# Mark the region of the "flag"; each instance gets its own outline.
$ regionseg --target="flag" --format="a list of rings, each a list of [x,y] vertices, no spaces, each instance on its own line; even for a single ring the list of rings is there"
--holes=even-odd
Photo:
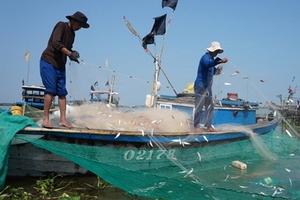
[[[154,24],[150,33],[145,36],[142,40],[142,45],[144,49],[147,49],[147,44],[154,44],[155,42],[155,40],[154,36],[157,35],[161,35],[165,34],[166,30],[166,18],[167,14],[163,15],[159,17],[156,17],[154,18],[155,20]]]
[[[159,17],[154,18],[155,20],[155,22],[152,28],[151,33],[153,33],[155,35],[161,35],[165,34],[166,30],[166,26],[165,24],[166,20],[166,16],[168,14],[163,15]]]
[[[30,59],[30,52],[28,52],[30,51],[26,52],[25,57],[25,59],[28,63]]]
[[[175,10],[178,2],[178,0],[162,0],[162,8],[167,7],[169,7],[173,9],[174,10]]]
[[[155,38],[154,39],[154,34],[153,33],[149,33],[149,34],[145,36],[142,40],[142,45],[144,49],[147,49],[147,44],[154,44]]]
[[[105,86],[109,86],[109,81],[107,81],[105,85]]]

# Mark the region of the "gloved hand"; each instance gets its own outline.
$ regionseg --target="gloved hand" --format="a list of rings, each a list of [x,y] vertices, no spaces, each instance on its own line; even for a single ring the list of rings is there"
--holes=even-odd
[[[75,62],[79,63],[78,57],[79,59],[79,53],[76,51],[72,51],[71,55],[69,57],[71,61],[75,61]]]

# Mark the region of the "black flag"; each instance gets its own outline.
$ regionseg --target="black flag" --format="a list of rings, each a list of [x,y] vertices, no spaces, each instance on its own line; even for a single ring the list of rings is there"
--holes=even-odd
[[[142,41],[142,45],[144,49],[147,49],[147,44],[154,44],[155,38],[154,39],[154,34],[152,33],[150,33],[144,37]]]
[[[159,17],[154,18],[155,20],[154,24],[150,33],[143,38],[142,43],[144,49],[147,49],[147,44],[154,44],[155,41],[154,36],[157,35],[161,35],[165,34],[166,30],[166,15],[168,14],[166,14]]]
[[[162,8],[167,7],[169,7],[173,9],[174,10],[175,10],[178,2],[178,0],[162,0]]]
[[[161,35],[165,34],[166,30],[166,16],[168,14],[166,14],[164,15],[163,15],[159,17],[154,18],[155,20],[155,22],[151,31],[151,33],[153,33],[155,35]]]

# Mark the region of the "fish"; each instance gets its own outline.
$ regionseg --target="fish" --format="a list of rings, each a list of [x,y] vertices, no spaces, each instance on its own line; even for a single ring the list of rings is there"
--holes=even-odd
[[[198,157],[198,161],[201,162],[202,158],[200,153],[198,151],[197,153]]]
[[[151,123],[151,124],[156,123],[157,120],[153,120]]]
[[[203,137],[207,142],[209,142],[206,136],[204,134]]]
[[[152,148],[153,146],[153,145],[150,139],[149,143]]]
[[[193,168],[191,168],[191,170],[183,177],[186,177],[193,172]]]
[[[121,133],[119,132],[115,137],[114,139],[118,138],[119,137]]]
[[[227,181],[229,177],[229,173],[224,180],[225,181]]]
[[[291,138],[292,136],[288,130],[286,128],[286,132]]]
[[[144,136],[144,130],[142,128],[141,133],[142,131],[142,136]]]

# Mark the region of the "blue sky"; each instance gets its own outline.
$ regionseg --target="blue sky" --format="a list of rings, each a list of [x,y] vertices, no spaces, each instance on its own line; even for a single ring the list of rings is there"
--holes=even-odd
[[[79,65],[74,63],[67,63],[68,88],[69,92],[68,99],[89,99],[89,86],[98,80],[98,89],[105,90],[105,83],[114,74],[116,78],[115,89],[119,93],[122,105],[143,105],[145,101],[145,96],[150,92],[154,69],[153,59],[141,48],[138,38],[131,33],[125,25],[123,15],[127,18],[142,38],[149,33],[154,22],[153,18],[167,13],[167,20],[172,17],[172,8],[161,8],[161,0],[95,1],[60,1],[56,0],[50,1],[33,0],[29,1],[9,0],[11,1],[1,1],[0,6],[1,25],[0,38],[1,71],[0,75],[1,89],[0,102],[13,102],[21,100],[21,83],[23,79],[27,83],[27,70],[29,65],[28,84],[42,85],[39,73],[39,61],[41,53],[45,48],[51,32],[55,24],[59,21],[67,21],[66,16],[78,11],[85,13],[89,19],[90,28],[77,31],[73,49],[78,51],[84,63]],[[162,66],[177,93],[182,92],[186,84],[195,80],[199,59],[205,53],[206,49],[212,41],[219,41],[225,51],[219,57],[227,57],[230,61],[225,64],[223,74],[214,78],[214,94],[219,98],[225,98],[227,92],[238,92],[240,99],[280,102],[276,95],[281,94],[286,98],[288,86],[296,87],[300,82],[299,64],[298,59],[300,52],[300,28],[299,24],[300,16],[300,1],[294,0],[265,0],[239,1],[227,0],[221,1],[179,0],[166,37],[162,59]],[[161,73],[160,79],[162,86],[160,94],[174,95],[173,91]],[[148,46],[151,52],[155,55],[159,53],[162,42],[162,36],[156,36],[156,49],[153,44]],[[24,55],[30,50],[30,62],[26,62]],[[236,71],[240,72],[235,76],[231,76]],[[231,83],[230,87],[223,83]],[[106,69],[106,60],[109,61]],[[297,92],[294,97],[300,96]]]

